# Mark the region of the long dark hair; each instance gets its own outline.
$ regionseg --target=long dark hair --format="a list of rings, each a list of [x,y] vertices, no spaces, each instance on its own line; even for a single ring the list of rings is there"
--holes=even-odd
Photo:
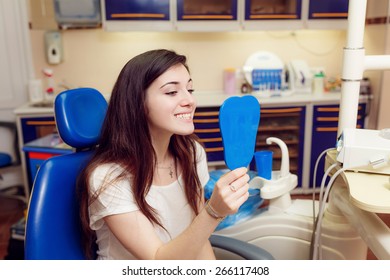
[[[152,183],[156,156],[153,148],[148,125],[147,114],[145,105],[146,91],[153,81],[171,67],[178,64],[182,64],[188,69],[185,56],[179,55],[172,51],[160,49],[146,52],[131,59],[122,69],[114,86],[101,133],[100,141],[91,160],[79,178],[79,189],[83,238],[86,253],[89,258],[93,257],[90,253],[95,244],[96,236],[89,226],[88,207],[99,194],[89,192],[89,179],[94,169],[98,166],[105,163],[116,163],[124,170],[117,179],[126,179],[130,180],[132,191],[136,202],[141,212],[154,224],[163,227],[158,218],[158,213],[147,203],[145,198],[149,191]],[[188,202],[195,214],[199,213],[198,205],[202,194],[196,167],[197,160],[196,147],[197,137],[193,134],[188,136],[174,135],[170,139],[169,149],[175,160],[181,167],[185,192]],[[105,187],[111,186],[108,181]]]

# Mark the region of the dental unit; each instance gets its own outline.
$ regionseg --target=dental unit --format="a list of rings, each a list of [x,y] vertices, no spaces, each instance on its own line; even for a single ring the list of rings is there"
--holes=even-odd
[[[366,56],[363,44],[364,29],[367,0],[349,0],[347,44],[344,50],[341,97],[338,132],[338,139],[335,139],[335,148],[331,148],[323,152],[318,159],[326,154],[326,163],[320,193],[320,200],[291,200],[290,192],[297,186],[297,176],[290,173],[288,146],[280,139],[271,137],[266,140],[267,145],[278,145],[283,156],[280,170],[273,170],[271,180],[256,176],[250,180],[250,190],[259,190],[260,197],[269,201],[269,206],[253,211],[250,217],[218,230],[214,234],[233,237],[256,245],[267,250],[277,259],[366,259],[368,246],[378,259],[390,259],[390,229],[375,213],[390,213],[389,177],[390,173],[390,130],[356,129],[360,84],[365,70],[377,70],[390,69],[390,55]],[[229,116],[230,121],[235,114],[235,122],[247,128],[249,135],[253,135],[253,127],[258,128],[257,117],[250,119],[240,114],[238,107],[246,102],[256,102],[248,96],[229,98],[224,102],[235,103],[228,106],[222,105],[220,112],[221,131],[225,150],[225,162],[229,168],[248,165],[256,145],[250,140],[245,140],[238,151],[234,146],[237,139],[232,137],[227,124],[223,121],[225,116]],[[246,111],[247,116],[253,109]]]

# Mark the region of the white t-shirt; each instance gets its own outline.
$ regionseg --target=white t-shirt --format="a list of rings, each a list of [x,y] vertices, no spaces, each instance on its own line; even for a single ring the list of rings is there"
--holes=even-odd
[[[109,187],[105,189],[89,207],[90,225],[91,229],[96,231],[98,248],[98,259],[136,259],[133,255],[125,249],[112,233],[109,229],[103,218],[110,215],[133,212],[139,209],[134,199],[129,180],[119,180]],[[162,224],[168,232],[158,226],[154,226],[157,235],[165,243],[176,237],[188,227],[194,218],[194,213],[187,201],[185,194],[183,181],[180,175],[177,181],[165,186],[156,186],[152,185],[149,192],[146,197],[148,204],[157,210],[158,216]],[[92,193],[99,189],[103,182],[108,182],[119,174],[121,168],[115,164],[105,164],[95,169],[91,176],[90,183]],[[209,180],[209,176],[206,155],[204,149],[197,143],[197,149],[198,161],[197,165],[198,175],[203,188]]]

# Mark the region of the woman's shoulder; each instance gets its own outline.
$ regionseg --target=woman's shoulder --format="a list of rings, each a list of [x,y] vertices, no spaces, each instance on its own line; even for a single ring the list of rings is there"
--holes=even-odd
[[[119,164],[115,163],[103,163],[105,164],[98,165],[92,172],[92,177],[96,176],[100,176],[99,177],[103,175],[104,177],[108,175],[113,176],[117,176],[123,172],[123,169]]]

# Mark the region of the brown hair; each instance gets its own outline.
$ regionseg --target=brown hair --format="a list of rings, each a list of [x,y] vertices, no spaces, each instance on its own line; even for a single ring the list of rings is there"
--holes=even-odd
[[[96,234],[89,228],[89,220],[88,207],[99,194],[93,194],[89,192],[89,179],[94,169],[98,166],[105,163],[117,163],[125,170],[115,180],[124,178],[130,180],[134,198],[140,210],[152,223],[163,227],[158,218],[158,214],[147,202],[145,198],[149,191],[152,183],[156,156],[154,151],[148,126],[147,114],[145,105],[146,91],[152,82],[171,67],[178,64],[182,64],[188,69],[185,56],[179,55],[172,51],[160,49],[146,52],[131,59],[122,69],[114,86],[101,132],[100,141],[89,163],[80,176],[78,186],[81,210],[81,218],[83,233],[83,241],[88,259],[94,257],[90,250],[95,247]],[[195,213],[199,212],[198,206],[201,196],[201,187],[196,168],[197,164],[196,145],[197,137],[193,134],[188,136],[174,135],[170,139],[169,149],[175,160],[175,164],[180,164],[182,171],[185,192],[189,204]],[[106,183],[105,187],[110,187],[110,182]]]

